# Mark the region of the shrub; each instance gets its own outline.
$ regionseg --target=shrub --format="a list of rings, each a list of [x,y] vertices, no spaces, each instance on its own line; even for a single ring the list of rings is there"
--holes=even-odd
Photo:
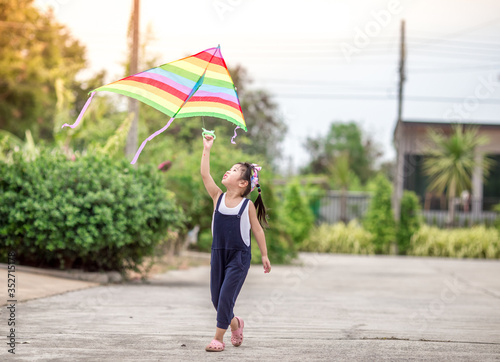
[[[397,240],[399,252],[401,254],[406,254],[412,235],[418,231],[421,225],[420,205],[418,197],[415,192],[409,191],[404,191],[401,201],[401,212],[397,230]]]
[[[314,225],[314,216],[308,201],[301,191],[301,187],[298,180],[293,180],[286,185],[284,196],[284,200],[282,208],[282,219],[287,232],[291,237],[295,244],[299,244],[309,236],[310,231]]]
[[[455,257],[462,258],[481,258],[496,259],[500,258],[500,234],[496,229],[483,226],[475,226],[471,228],[463,229],[441,229],[424,225],[412,236],[408,255],[425,256]]]
[[[262,196],[269,215],[268,223],[270,227],[265,230],[265,232],[268,256],[272,264],[285,264],[290,262],[297,254],[296,247],[285,223],[282,221],[283,217],[283,210],[277,207],[278,201],[274,193],[274,189],[269,183],[268,187],[262,189]],[[261,264],[261,254],[257,243],[253,237],[252,242],[252,262],[256,264]]]
[[[0,163],[0,236],[4,256],[7,249],[16,251],[20,263],[64,268],[82,267],[88,270],[122,270],[136,267],[145,256],[152,255],[158,244],[167,237],[167,229],[180,229],[185,219],[182,210],[176,206],[173,193],[167,191],[159,173],[146,166],[133,167],[126,161],[114,161],[103,155],[78,157],[75,161],[69,161],[63,155],[43,153],[31,163],[18,157],[11,165]]]
[[[392,188],[391,184],[385,176],[379,173],[373,181],[374,187],[374,192],[364,223],[366,230],[373,234],[375,250],[377,254],[382,253],[384,254],[389,252],[390,244],[395,241],[395,221],[393,215],[391,202]]]
[[[313,252],[336,253],[361,254],[375,254],[375,247],[373,243],[373,235],[365,230],[354,220],[346,224],[342,223],[332,224],[323,224],[318,227],[314,228],[309,237],[300,245],[300,250]]]
[[[493,223],[494,225],[500,233],[500,203],[493,206],[493,211],[495,211],[497,215]]]
[[[200,165],[201,151],[193,153],[183,152],[178,154],[165,176],[170,188],[176,190],[176,196],[189,218],[188,228],[200,225],[200,230],[196,247],[198,251],[210,252],[212,243],[211,224],[214,205],[204,186],[200,172]],[[257,162],[263,166],[260,176],[260,182],[262,186],[262,195],[269,217],[269,229],[265,230],[268,256],[272,264],[286,263],[296,256],[295,248],[281,219],[274,195],[274,187],[271,182],[274,176],[269,167],[258,160],[250,159],[249,162]],[[211,166],[211,174],[218,186],[225,192],[226,188],[220,182],[225,171],[234,164],[238,162],[248,160],[248,156],[240,150],[231,148],[233,146],[222,143],[212,148],[210,160]],[[254,237],[252,237],[252,262],[261,263],[261,257]],[[257,196],[257,190],[250,194],[251,200],[255,200]]]

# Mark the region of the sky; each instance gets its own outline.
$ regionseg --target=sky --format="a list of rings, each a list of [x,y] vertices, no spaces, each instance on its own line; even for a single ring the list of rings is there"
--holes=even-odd
[[[455,121],[500,124],[500,2],[496,0],[255,0],[141,0],[140,25],[142,35],[149,28],[154,37],[147,47],[147,56],[156,57],[163,64],[220,44],[226,62],[230,67],[241,63],[253,80],[252,88],[264,89],[272,95],[288,128],[283,144],[284,164],[296,170],[308,163],[309,157],[303,145],[307,137],[325,136],[332,121],[356,121],[367,135],[379,144],[383,153],[382,160],[392,160],[395,156],[392,139],[397,117],[397,100],[401,21],[405,20],[406,54],[406,79],[404,86],[403,118],[408,120]],[[88,76],[106,68],[110,82],[121,78],[127,51],[126,36],[133,0],[35,0],[41,8],[52,7],[59,22],[65,24],[87,48],[88,66],[81,76]]]

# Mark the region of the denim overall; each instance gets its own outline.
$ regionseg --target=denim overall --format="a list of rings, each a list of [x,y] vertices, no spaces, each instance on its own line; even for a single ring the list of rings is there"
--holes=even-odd
[[[212,302],[217,312],[217,328],[227,329],[234,316],[233,311],[234,305],[245,279],[250,266],[251,256],[251,248],[245,244],[241,236],[240,222],[243,212],[250,199],[245,199],[237,215],[226,215],[219,212],[219,208],[222,198],[222,194],[218,200],[216,208],[214,212],[213,235],[213,240],[211,254],[211,276],[210,283]]]

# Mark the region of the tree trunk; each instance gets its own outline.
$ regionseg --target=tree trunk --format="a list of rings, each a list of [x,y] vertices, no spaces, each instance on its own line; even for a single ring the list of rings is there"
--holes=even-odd
[[[139,14],[140,0],[134,0],[133,4],[131,22],[132,20],[132,47],[130,55],[130,75],[138,74],[139,33]],[[131,125],[127,136],[125,148],[125,155],[132,158],[137,150],[138,142],[138,128],[139,108],[139,104],[137,100],[129,97],[129,105],[128,107],[129,113],[133,114],[132,124]]]
[[[347,218],[346,214],[347,208],[347,192],[346,187],[342,187],[341,194],[340,214],[340,218],[342,222],[347,223]]]
[[[456,190],[455,183],[456,182],[452,181],[449,187],[450,187],[448,195],[449,198],[448,203],[448,215],[447,226],[450,227],[454,226],[455,222],[454,220],[455,214],[455,208],[454,210],[455,202],[455,196]]]

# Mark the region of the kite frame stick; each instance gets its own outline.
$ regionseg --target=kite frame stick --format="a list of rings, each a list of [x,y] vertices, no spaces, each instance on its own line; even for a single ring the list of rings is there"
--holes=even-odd
[[[167,125],[162,128],[151,135],[145,140],[144,140],[139,148],[136,153],[131,163],[131,164],[135,164],[140,154],[148,141],[152,139],[167,129],[175,118],[176,116],[182,108],[196,92],[202,84],[208,67],[211,63],[213,58],[218,51],[220,51],[220,44],[212,55],[204,70],[204,71],[198,80],[195,85],[186,99],[178,109],[176,113],[172,117],[167,124]]]

